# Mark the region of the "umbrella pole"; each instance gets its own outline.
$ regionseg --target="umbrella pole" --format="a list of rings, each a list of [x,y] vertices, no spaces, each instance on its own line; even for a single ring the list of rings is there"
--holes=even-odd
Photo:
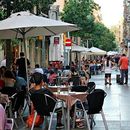
[[[29,92],[29,81],[28,72],[27,59],[27,52],[26,47],[25,34],[23,36],[24,49],[25,57],[25,63],[26,73],[27,85],[27,89]]]
[[[29,113],[31,113],[31,103],[30,98],[28,93],[29,91],[29,79],[28,75],[29,77],[28,72],[27,59],[27,51],[25,38],[25,34],[23,34],[23,40],[24,46],[25,60],[26,73],[27,85],[27,102],[29,109]]]

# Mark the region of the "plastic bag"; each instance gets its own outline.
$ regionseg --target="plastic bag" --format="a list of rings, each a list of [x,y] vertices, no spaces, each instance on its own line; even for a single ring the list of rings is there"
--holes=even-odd
[[[33,122],[34,116],[34,111],[32,114],[28,116],[27,121],[26,120],[27,127],[31,128]],[[34,125],[36,127],[40,126],[43,122],[44,120],[44,118],[39,115],[37,115]]]

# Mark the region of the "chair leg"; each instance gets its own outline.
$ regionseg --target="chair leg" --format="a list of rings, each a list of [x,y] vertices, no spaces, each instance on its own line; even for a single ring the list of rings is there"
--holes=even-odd
[[[48,122],[48,117],[46,116],[44,116],[44,120],[42,126],[42,130],[48,130],[49,123]]]
[[[75,128],[76,115],[76,105],[75,103],[74,113],[73,124],[73,128]]]
[[[53,116],[57,106],[57,103],[56,103],[52,113],[51,112],[51,116],[49,126],[48,130],[51,130],[51,127]]]
[[[29,108],[29,112],[31,115],[31,107],[30,109],[31,105],[31,101],[29,95],[28,98],[26,96],[25,100],[25,104],[24,105],[22,114],[24,114],[25,110],[26,112],[27,106]]]
[[[66,130],[67,127],[65,114],[64,105],[63,100],[62,103],[62,110],[64,123],[65,129]]]
[[[89,115],[90,125],[91,130],[93,127],[94,126],[96,125],[94,118],[94,115]]]
[[[22,116],[26,110],[28,105],[27,101],[26,100],[24,107],[23,106]]]
[[[11,102],[8,109],[10,118],[13,118],[14,120],[15,127],[18,128],[18,126],[16,122],[15,118],[12,112],[12,104]]]
[[[34,117],[32,125],[31,130],[33,130],[35,122],[37,116],[37,112],[35,110]]]
[[[20,118],[24,126],[25,123],[22,116],[20,112],[18,112]]]
[[[101,113],[103,121],[105,128],[105,130],[108,130],[108,127],[105,117],[103,110],[101,110]]]
[[[84,112],[85,116],[87,122],[88,130],[92,130],[90,128],[89,119],[88,121],[88,116],[83,105],[81,101],[80,102]]]

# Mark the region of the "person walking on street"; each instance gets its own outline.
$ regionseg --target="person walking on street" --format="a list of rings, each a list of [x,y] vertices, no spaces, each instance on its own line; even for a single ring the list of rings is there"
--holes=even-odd
[[[122,54],[122,55],[119,61],[119,64],[121,76],[121,83],[119,83],[123,85],[124,84],[128,84],[128,65],[129,63],[128,59],[125,54]],[[125,83],[124,81],[125,79]]]
[[[104,71],[105,69],[105,85],[110,84],[108,85],[112,85],[111,80],[111,68],[112,66],[110,57],[106,55],[105,58],[105,63],[104,61],[105,67]]]

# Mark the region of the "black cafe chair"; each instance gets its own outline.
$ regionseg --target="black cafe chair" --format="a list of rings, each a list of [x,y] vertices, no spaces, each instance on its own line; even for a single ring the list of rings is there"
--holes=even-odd
[[[87,92],[90,93],[91,93],[95,90],[96,86],[95,82],[88,82],[87,87]]]
[[[85,102],[83,102],[83,104],[88,116],[89,116],[91,130],[95,124],[96,125],[95,121],[94,120],[94,115],[97,114],[101,114],[105,128],[105,130],[108,130],[108,126],[106,120],[103,110],[103,106],[104,100],[106,96],[106,94],[104,90],[100,89],[95,89],[93,92],[88,94],[87,97],[87,101]],[[77,107],[76,105],[78,112],[79,110],[82,111],[82,107],[78,102]]]
[[[72,86],[71,89],[72,92],[86,92],[88,90],[87,86],[83,86],[77,85],[79,86]]]
[[[107,123],[103,110],[103,106],[104,100],[106,96],[107,95],[105,91],[101,89],[95,89],[94,91],[87,96],[87,100],[88,106],[87,113],[89,116],[91,120],[90,125],[92,129],[93,125],[93,122],[95,125],[95,122],[93,118],[93,115],[97,114],[101,114],[105,128],[105,130],[108,130],[108,126]]]
[[[83,86],[79,85],[73,86],[71,87],[71,91],[78,92],[86,92],[90,93],[94,91],[96,86],[95,82],[88,82],[87,86]]]

